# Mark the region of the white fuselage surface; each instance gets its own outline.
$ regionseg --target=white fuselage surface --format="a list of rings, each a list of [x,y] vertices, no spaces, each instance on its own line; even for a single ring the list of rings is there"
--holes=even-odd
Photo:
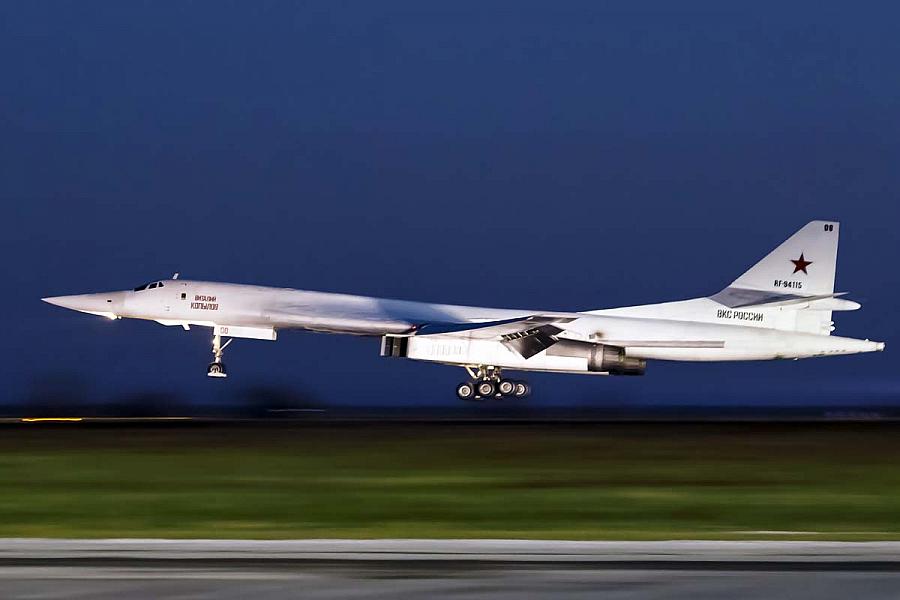
[[[383,337],[382,355],[464,366],[477,378],[491,377],[502,369],[607,374],[643,374],[645,360],[720,361],[790,359],[880,351],[884,343],[833,336],[832,312],[859,308],[833,291],[837,244],[837,223],[814,220],[725,289],[713,296],[658,304],[580,312],[489,308],[417,302],[352,295],[171,278],[143,285],[135,290],[45,298],[49,303],[106,317],[144,319],[181,327],[202,326],[213,328],[216,364],[221,361],[221,338],[245,338],[275,340],[278,332],[292,329]]]

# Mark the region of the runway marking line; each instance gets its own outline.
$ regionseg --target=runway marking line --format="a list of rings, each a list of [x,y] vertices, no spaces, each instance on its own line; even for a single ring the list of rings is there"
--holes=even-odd
[[[194,417],[186,416],[172,416],[170,417],[24,417],[17,420],[23,423],[64,422],[139,422],[162,421],[183,421],[192,420]]]

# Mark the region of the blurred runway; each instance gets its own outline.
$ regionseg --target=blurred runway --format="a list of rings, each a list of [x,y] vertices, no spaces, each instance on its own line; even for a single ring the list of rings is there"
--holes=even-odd
[[[311,541],[147,540],[71,540],[0,539],[0,586],[4,598],[247,598],[496,598],[595,598],[599,594],[611,599],[666,598],[797,598],[836,599],[856,596],[871,599],[900,597],[900,543],[770,542],[569,542],[485,540],[315,540]]]
[[[206,599],[361,598],[408,599],[427,598],[467,599],[472,598],[502,599],[535,598],[603,598],[616,600],[655,599],[696,600],[700,598],[793,599],[842,600],[855,597],[869,600],[896,599],[900,590],[900,572],[792,572],[707,570],[669,571],[663,569],[621,570],[601,568],[588,570],[544,566],[523,569],[497,568],[463,572],[459,570],[420,572],[371,569],[336,571],[297,570],[288,572],[258,568],[202,568],[38,567],[0,568],[0,586],[4,598],[21,599],[89,598],[93,599],[130,598],[140,599],[179,598]]]

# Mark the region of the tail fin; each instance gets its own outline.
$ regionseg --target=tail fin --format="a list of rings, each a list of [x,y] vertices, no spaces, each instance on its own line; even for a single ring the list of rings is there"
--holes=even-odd
[[[827,335],[833,331],[832,312],[859,309],[859,304],[838,297],[834,290],[839,230],[839,223],[830,221],[811,221],[737,279],[731,285],[712,296],[665,303],[594,311],[589,313],[600,314],[721,323],[721,312],[737,313],[755,318],[742,323],[728,322],[734,324]],[[709,307],[709,300],[716,302],[719,306]]]
[[[827,221],[811,221],[737,279],[728,287],[710,298],[729,307],[770,306],[781,306],[781,318],[777,320],[776,328],[828,335],[834,328],[831,318],[832,310],[854,310],[859,304],[835,298],[834,288],[839,231],[839,223]]]
[[[812,221],[798,231],[732,283],[728,288],[733,288],[799,296],[827,295],[834,293],[834,288],[839,232],[839,223],[827,221]]]

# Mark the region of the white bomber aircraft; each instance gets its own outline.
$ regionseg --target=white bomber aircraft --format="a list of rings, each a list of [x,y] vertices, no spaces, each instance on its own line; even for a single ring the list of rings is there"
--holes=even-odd
[[[127,291],[51,297],[42,299],[51,304],[112,319],[129,318],[152,320],[171,326],[213,328],[213,361],[208,367],[208,376],[226,377],[222,354],[234,337],[275,341],[278,331],[292,329],[382,337],[381,355],[465,367],[471,379],[456,386],[460,399],[525,396],[529,391],[528,383],[504,377],[506,370],[613,375],[643,375],[647,360],[694,361],[731,361],[788,359],[882,351],[885,343],[833,336],[832,311],[856,310],[861,306],[834,292],[839,223],[813,220],[723,290],[711,296],[665,303],[579,312],[502,309],[424,303],[310,291],[177,279],[158,280]]]

